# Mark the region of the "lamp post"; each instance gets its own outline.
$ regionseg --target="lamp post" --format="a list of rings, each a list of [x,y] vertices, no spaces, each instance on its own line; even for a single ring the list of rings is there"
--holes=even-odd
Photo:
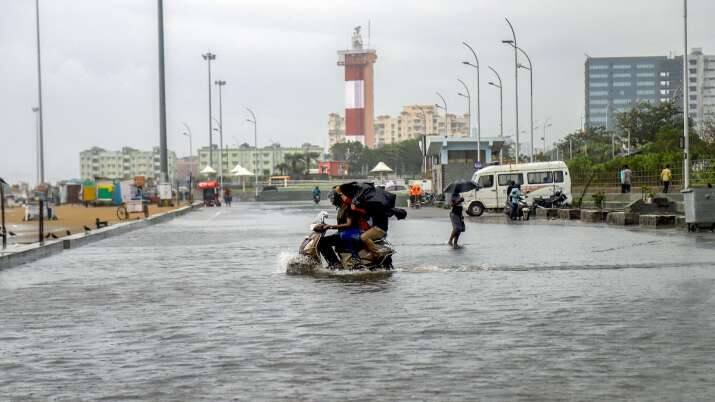
[[[543,141],[544,149],[543,154],[545,158],[546,156],[547,151],[546,144],[547,132],[547,128],[552,126],[552,124],[548,122],[548,118],[544,123],[543,128]],[[532,150],[533,148],[533,143],[532,145]]]
[[[423,166],[423,177],[427,178],[427,151],[426,147],[427,125],[427,121],[425,111],[420,107],[417,109],[422,116],[424,124],[424,132],[422,138],[422,148],[423,158],[422,162]]]
[[[219,146],[220,150],[219,157],[219,169],[220,185],[223,189],[223,133],[222,108],[222,86],[226,85],[226,81],[221,80],[217,80],[214,84],[218,86],[219,92],[219,140],[220,144]]]
[[[477,149],[478,161],[481,161],[481,148],[480,150],[481,142],[481,120],[480,97],[480,66],[478,58],[476,53],[470,45],[466,42],[462,42],[470,51],[473,55],[475,60],[475,64],[465,61],[461,62],[476,69],[476,91],[477,113]],[[471,137],[471,131],[470,134]]]
[[[471,137],[471,94],[465,82],[458,78],[457,81],[461,83],[464,88],[466,92],[466,96],[464,93],[459,92],[458,95],[463,97],[466,98],[468,107],[468,137]],[[479,148],[478,146],[477,159],[479,161],[480,161],[479,152]]]
[[[215,60],[216,56],[209,51],[205,54],[202,55],[202,58],[207,61],[208,69],[208,107],[209,112],[208,116],[209,124],[209,166],[213,165],[213,146],[212,133],[213,129],[212,114],[212,93],[211,70],[211,61]]]
[[[160,170],[162,183],[169,183],[168,164],[167,136],[166,125],[166,102],[165,79],[164,44],[163,0],[157,0],[158,36],[158,51],[159,85],[159,99],[160,145]]]
[[[193,150],[192,141],[192,135],[190,129],[186,123],[181,123],[184,125],[188,132],[184,132],[181,134],[189,138],[189,160],[188,158],[189,163],[189,200],[191,203],[193,188],[193,163],[192,158],[193,158],[192,154]]]
[[[519,67],[518,58],[518,49],[516,36],[513,27],[507,17],[505,19],[512,33],[513,40],[503,40],[502,43],[511,44],[514,48],[515,79],[515,122],[516,144],[515,143],[516,151],[516,158],[517,164],[520,160],[519,153],[519,112],[518,89],[518,71]],[[533,139],[532,142],[533,145]]]
[[[499,109],[500,131],[500,137],[503,142],[503,90],[502,81],[500,76],[496,70],[492,67],[488,66],[491,71],[495,74],[498,80],[499,84],[494,84],[496,83],[490,81],[489,85],[493,86],[499,89],[500,106]],[[500,148],[499,157],[500,159],[499,163],[502,164],[503,162],[503,143]]]
[[[245,109],[251,114],[252,118],[246,120],[253,124],[254,128],[255,160],[254,172],[255,188],[255,195],[257,200],[258,194],[258,158],[257,135],[257,122],[255,114],[249,107]]]
[[[37,109],[38,117],[38,139],[39,179],[40,183],[44,183],[44,149],[43,126],[43,113],[42,90],[41,58],[41,46],[39,6],[39,0],[36,0],[36,21],[37,69],[38,91],[38,105]]]
[[[36,119],[36,182],[39,186],[42,182],[40,178],[41,173],[40,162],[40,144],[39,121],[39,107],[33,107],[32,110],[36,116],[35,121]]]
[[[437,96],[441,99],[444,105],[444,106],[438,105],[440,104],[435,104],[435,107],[444,109],[445,114],[445,138],[449,136],[450,128],[448,122],[448,113],[447,104],[445,98],[438,92],[436,92]]]
[[[685,189],[689,188],[690,165],[689,158],[690,158],[689,151],[690,144],[689,137],[689,96],[688,51],[688,28],[687,19],[688,15],[687,8],[687,0],[684,0],[683,4],[684,26],[683,69],[683,107],[684,151],[683,159],[684,163],[684,175],[683,188]],[[629,149],[630,147],[630,130],[629,132]]]
[[[530,120],[531,124],[530,135],[531,139],[530,152],[530,159],[533,163],[534,153],[534,129],[533,106],[533,66],[529,56],[522,48],[518,47],[517,49],[522,52],[527,59],[529,66],[527,67],[519,63],[519,67],[529,70],[530,78]]]

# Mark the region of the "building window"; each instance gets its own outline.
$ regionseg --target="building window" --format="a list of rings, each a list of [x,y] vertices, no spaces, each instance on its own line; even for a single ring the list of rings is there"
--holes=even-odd
[[[614,82],[613,85],[615,87],[629,87],[631,86],[631,82]]]
[[[639,78],[650,78],[655,77],[655,74],[652,72],[640,72],[635,75]]]
[[[637,90],[637,95],[641,96],[644,95],[655,95],[655,90]]]
[[[631,69],[632,66],[629,64],[614,64],[613,67],[613,69]]]
[[[638,81],[637,84],[638,87],[651,87],[655,86],[655,82],[653,81]]]
[[[606,99],[601,99],[597,100],[591,100],[588,102],[592,105],[606,105],[608,104],[608,100]]]
[[[606,82],[591,82],[589,85],[589,87],[593,88],[597,88],[608,87],[608,83]]]
[[[691,69],[693,68],[689,69],[689,73],[692,74],[696,74],[697,72],[697,70],[695,69]]]
[[[607,64],[592,64],[590,65],[589,66],[589,70],[607,70],[609,69],[609,65]]]
[[[589,109],[589,114],[594,115],[606,115],[607,113],[607,109],[594,108],[590,108],[592,109]]]
[[[655,65],[653,64],[637,64],[637,68],[640,69],[654,69],[655,67]]]
[[[590,96],[606,96],[608,95],[608,91],[590,91]]]
[[[689,98],[691,100],[696,101],[697,99],[697,95],[690,95]]]
[[[697,81],[698,80],[694,77],[690,77],[689,80],[690,83],[696,83]]]
[[[608,78],[609,75],[607,73],[605,74],[601,73],[597,73],[595,74],[590,74],[589,77],[591,79]]]
[[[613,76],[615,78],[631,78],[631,73],[614,73]]]
[[[665,87],[669,87],[671,83],[670,81],[660,81],[660,86]]]

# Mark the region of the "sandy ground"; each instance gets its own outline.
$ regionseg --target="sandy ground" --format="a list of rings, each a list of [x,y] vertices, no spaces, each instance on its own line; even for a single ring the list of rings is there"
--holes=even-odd
[[[111,225],[119,222],[116,206],[88,207],[77,205],[63,205],[56,208],[57,220],[45,221],[45,234],[52,233],[59,237],[68,236],[67,230],[72,234],[84,231],[84,226],[94,229],[96,225],[96,218],[107,222]],[[9,237],[8,243],[27,243],[36,242],[38,238],[38,220],[23,222],[24,208],[12,208],[6,210],[6,226],[9,232],[14,232],[15,236]],[[175,210],[185,204],[173,207],[159,207],[155,205],[149,205],[149,215]],[[129,219],[134,220],[143,218],[143,214],[133,212]]]

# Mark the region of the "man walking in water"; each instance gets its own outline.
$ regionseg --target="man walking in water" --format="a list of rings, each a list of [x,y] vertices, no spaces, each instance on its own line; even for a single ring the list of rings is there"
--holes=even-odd
[[[620,173],[621,188],[621,192],[624,193],[630,193],[631,189],[631,182],[632,172],[629,168],[628,165],[624,165],[623,168]]]
[[[669,165],[666,165],[664,169],[660,172],[661,179],[663,186],[663,193],[668,193],[670,185],[672,178],[672,173]]]

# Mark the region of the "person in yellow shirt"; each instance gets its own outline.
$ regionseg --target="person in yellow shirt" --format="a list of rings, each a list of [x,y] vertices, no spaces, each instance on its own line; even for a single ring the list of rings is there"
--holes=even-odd
[[[672,173],[669,165],[666,165],[664,169],[663,168],[660,174],[660,175],[663,186],[663,193],[668,193],[668,192],[672,178]]]

